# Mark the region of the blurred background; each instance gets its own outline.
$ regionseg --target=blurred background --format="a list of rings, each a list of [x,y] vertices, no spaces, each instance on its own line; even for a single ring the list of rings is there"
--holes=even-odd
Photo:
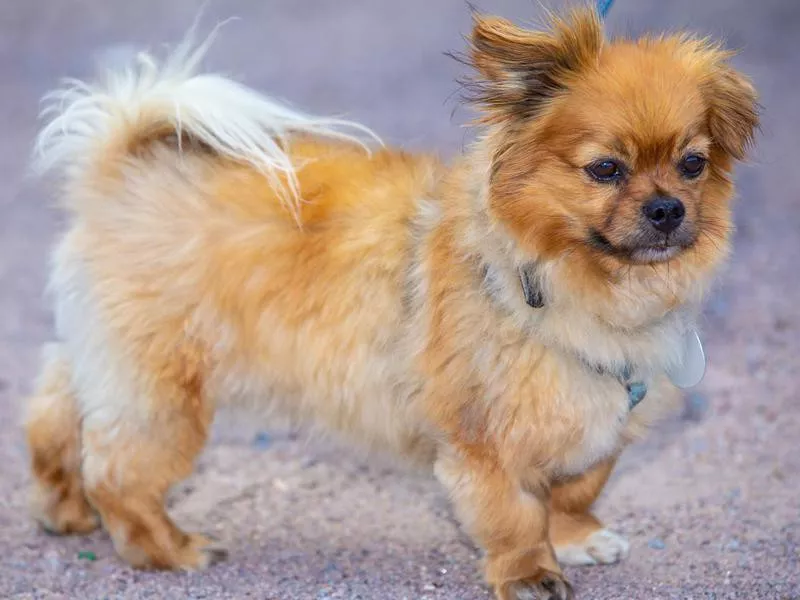
[[[20,397],[29,391],[41,343],[51,336],[52,318],[43,296],[48,250],[61,225],[47,187],[25,175],[41,96],[63,76],[88,76],[98,56],[179,40],[205,4],[201,32],[231,15],[241,18],[224,26],[206,64],[305,110],[355,119],[377,130],[387,142],[453,156],[469,137],[469,110],[458,108],[456,79],[464,68],[442,53],[462,49],[471,16],[464,0],[168,0],[6,0],[0,4],[0,598],[170,598],[348,599],[489,598],[476,570],[476,551],[456,527],[442,492],[431,479],[390,466],[373,465],[347,450],[252,426],[246,419],[222,417],[196,474],[173,495],[172,510],[183,526],[213,532],[232,548],[230,560],[203,575],[136,573],[120,563],[102,532],[86,538],[55,539],[38,532],[25,514],[26,457],[18,425]],[[632,541],[632,557],[620,566],[569,570],[580,597],[597,599],[712,598],[800,598],[800,273],[800,3],[795,0],[616,0],[607,24],[612,35],[687,28],[720,37],[742,52],[734,62],[755,80],[764,108],[763,130],[751,163],[738,171],[736,251],[709,303],[702,323],[711,364],[705,382],[687,397],[685,409],[627,452],[599,507],[600,515]],[[542,4],[533,0],[479,0],[478,9],[524,22],[539,21]]]

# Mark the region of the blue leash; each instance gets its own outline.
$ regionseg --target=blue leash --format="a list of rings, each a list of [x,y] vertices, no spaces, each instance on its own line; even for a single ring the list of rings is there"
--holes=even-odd
[[[605,19],[612,5],[614,0],[597,0],[596,7],[597,5],[597,10],[601,18]]]

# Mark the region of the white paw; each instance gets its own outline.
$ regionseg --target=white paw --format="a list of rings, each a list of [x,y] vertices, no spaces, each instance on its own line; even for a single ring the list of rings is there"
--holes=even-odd
[[[554,548],[559,564],[570,566],[578,566],[604,564],[612,564],[620,561],[628,555],[630,544],[625,538],[607,529],[602,529],[591,534],[581,543],[561,546]]]

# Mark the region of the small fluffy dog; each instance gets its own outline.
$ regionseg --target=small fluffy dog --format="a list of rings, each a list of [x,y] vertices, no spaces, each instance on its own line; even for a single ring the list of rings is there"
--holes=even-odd
[[[623,447],[678,393],[667,374],[679,380],[693,343],[698,305],[730,245],[733,162],[744,157],[759,119],[752,85],[728,64],[729,54],[713,44],[686,36],[607,40],[595,12],[581,8],[553,21],[545,31],[527,31],[499,18],[476,17],[468,57],[477,74],[469,87],[482,114],[479,141],[452,164],[392,149],[366,150],[357,125],[299,114],[220,76],[194,73],[201,54],[185,45],[162,65],[143,54],[132,68],[109,72],[99,84],[74,83],[51,96],[55,115],[37,140],[43,167],[60,166],[69,228],[54,253],[52,278],[58,339],[47,350],[37,391],[29,401],[27,427],[34,478],[34,513],[46,530],[84,534],[102,522],[121,556],[135,566],[202,570],[221,555],[207,537],[181,531],[165,512],[165,493],[192,470],[218,406],[268,406],[299,422],[314,424],[430,466],[447,490],[462,524],[485,553],[485,576],[499,599],[568,598],[573,594],[558,564],[614,563],[627,553],[628,543],[589,512]]]

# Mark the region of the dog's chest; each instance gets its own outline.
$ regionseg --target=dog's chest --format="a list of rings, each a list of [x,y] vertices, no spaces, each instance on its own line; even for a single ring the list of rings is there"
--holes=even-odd
[[[581,473],[618,450],[630,416],[631,396],[623,383],[615,376],[597,372],[573,357],[540,349],[520,352],[520,361],[512,361],[502,381],[498,379],[492,383],[502,390],[502,398],[497,398],[507,410],[496,412],[498,432],[504,429],[511,432],[504,440],[510,451],[527,464],[545,465],[553,475],[566,476]],[[539,357],[534,360],[527,360],[525,355]],[[504,424],[502,419],[512,419]]]
[[[563,476],[578,474],[610,456],[619,449],[622,436],[628,423],[634,398],[618,378],[610,374],[599,374],[585,368],[572,365],[564,369],[561,377],[562,389],[554,395],[555,410],[561,415],[563,450],[554,457],[553,466],[557,474]]]

